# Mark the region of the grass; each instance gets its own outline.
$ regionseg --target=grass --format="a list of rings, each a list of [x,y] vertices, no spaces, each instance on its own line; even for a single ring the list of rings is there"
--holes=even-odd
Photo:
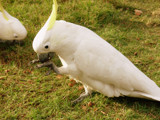
[[[101,94],[96,92],[91,96],[74,106],[71,105],[70,101],[78,97],[84,90],[79,88],[83,85],[77,84],[71,87],[70,84],[71,82],[67,76],[58,76],[53,73],[49,76],[45,76],[45,72],[49,69],[45,68],[41,69],[34,69],[34,66],[28,66],[29,61],[35,59],[36,55],[32,48],[32,42],[36,34],[44,24],[51,12],[52,0],[3,0],[3,4],[5,8],[11,15],[15,16],[22,21],[28,31],[28,36],[25,40],[24,46],[16,44],[12,45],[4,44],[0,44],[0,115],[0,119],[5,120],[13,120],[18,119],[23,120],[32,119],[37,120],[44,119],[48,120],[53,119],[76,120],[74,119],[101,120],[107,119],[110,120],[131,120],[135,119],[140,120],[156,120],[160,119],[160,103],[158,102],[126,97],[112,98],[108,98]],[[101,0],[97,1],[81,0],[58,0],[59,6],[58,15],[58,19],[61,19],[85,26],[91,29],[115,47],[131,60],[134,64],[148,76],[156,82],[156,84],[160,86],[160,17],[158,10],[160,4],[159,0],[149,0],[151,1],[144,0],[138,1],[140,0]],[[138,8],[144,12],[141,16],[136,16],[133,11]],[[53,61],[60,66],[60,61],[56,56]]]

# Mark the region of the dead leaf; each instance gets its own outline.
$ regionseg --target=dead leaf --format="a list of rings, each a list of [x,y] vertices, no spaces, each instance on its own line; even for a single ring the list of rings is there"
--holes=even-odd
[[[70,82],[76,82],[74,79],[70,79]]]
[[[84,104],[82,107],[83,110],[86,110],[87,108]]]
[[[100,112],[105,115],[107,114],[103,111]]]
[[[57,75],[56,77],[57,79],[61,79],[62,77],[62,75]]]
[[[69,84],[67,84],[71,87],[73,87],[76,83],[77,82],[73,79],[71,79]]]
[[[25,74],[31,74],[32,71],[28,69],[23,72]]]
[[[33,81],[31,80],[26,81],[30,84],[33,84]]]
[[[94,104],[95,103],[89,102],[88,105],[90,107],[92,107]]]
[[[11,70],[8,69],[4,71],[6,72],[4,73],[7,73]]]
[[[133,54],[136,56],[139,54],[136,52]]]
[[[143,12],[140,10],[136,10],[138,9],[134,10],[135,14],[135,15],[140,16]]]
[[[0,76],[0,80],[4,80],[7,76]]]
[[[94,108],[94,112],[96,112],[98,109],[99,108]]]
[[[76,84],[73,83],[68,83],[69,86],[72,87]]]
[[[80,89],[80,91],[84,89],[84,87],[83,86],[79,86],[78,89],[79,91]]]

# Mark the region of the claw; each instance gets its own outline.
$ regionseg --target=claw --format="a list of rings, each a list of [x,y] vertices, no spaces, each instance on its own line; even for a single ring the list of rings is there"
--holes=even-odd
[[[28,65],[28,66],[32,64],[39,63],[39,62],[43,64],[39,64],[35,66],[37,67],[34,68],[38,68],[47,67],[51,69],[51,70],[46,73],[46,75],[48,75],[52,72],[50,71],[53,70],[55,73],[60,74],[60,73],[57,67],[54,63],[50,61],[53,57],[54,55],[54,53],[50,52],[51,53],[37,54],[38,58],[39,59],[32,60]]]
[[[60,73],[56,65],[52,62],[48,61],[49,62],[45,62],[41,64],[39,64],[35,67],[38,68],[47,67],[54,71],[56,74],[60,74]],[[45,73],[48,75],[52,72],[50,71],[47,72],[49,73]]]
[[[82,93],[78,98],[70,102],[73,104],[75,104],[82,101],[83,100],[85,100],[83,99],[87,97],[91,94],[87,93]]]
[[[36,68],[40,68],[45,67],[44,64],[40,64],[36,65]]]

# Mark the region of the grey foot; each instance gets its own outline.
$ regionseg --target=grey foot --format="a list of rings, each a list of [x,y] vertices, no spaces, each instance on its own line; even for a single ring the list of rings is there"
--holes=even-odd
[[[37,68],[47,67],[54,71],[56,74],[60,74],[60,73],[56,65],[52,62],[49,61],[41,64],[39,64],[37,66]],[[49,73],[50,75],[50,70]]]
[[[85,100],[83,99],[87,97],[91,94],[87,93],[83,92],[85,93],[83,93],[76,99],[70,102],[73,104],[75,104],[82,101],[83,100]]]

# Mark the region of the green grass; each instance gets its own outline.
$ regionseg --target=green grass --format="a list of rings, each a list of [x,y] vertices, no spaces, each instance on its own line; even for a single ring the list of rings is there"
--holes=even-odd
[[[0,44],[0,120],[31,119],[37,120],[44,119],[48,120],[51,119],[56,119],[73,120],[77,119],[88,120],[131,120],[135,119],[142,120],[156,120],[160,119],[160,103],[158,102],[126,97],[114,98],[108,98],[101,94],[96,92],[91,96],[87,98],[83,101],[75,105],[76,106],[71,105],[71,101],[79,96],[84,90],[80,90],[78,89],[81,84],[77,84],[72,87],[68,85],[71,82],[67,76],[59,78],[53,73],[49,76],[45,76],[45,72],[49,69],[45,68],[37,70],[32,66],[27,65],[31,60],[37,58],[32,48],[32,42],[36,34],[44,24],[51,12],[52,4],[52,0],[3,0],[3,4],[5,8],[11,15],[15,16],[22,21],[28,31],[28,36],[25,40],[25,45],[14,44],[16,45]],[[93,0],[58,0],[59,6],[58,15],[58,19],[61,19],[85,26],[91,29],[111,44],[126,56],[140,69],[148,76],[156,82],[160,87],[160,16],[157,12],[159,7],[160,1],[158,0],[98,0],[98,2]],[[143,15],[139,16],[134,15],[134,9],[139,9],[143,11]],[[60,66],[60,61],[56,56],[53,61]],[[89,101],[95,104],[92,106],[88,106]]]

